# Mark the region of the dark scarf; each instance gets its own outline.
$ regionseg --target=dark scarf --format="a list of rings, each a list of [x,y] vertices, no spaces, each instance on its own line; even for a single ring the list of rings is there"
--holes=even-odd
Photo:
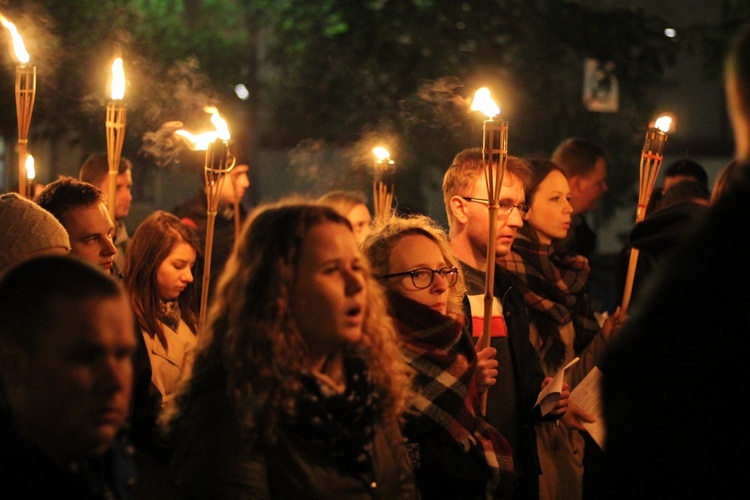
[[[556,252],[553,246],[539,243],[532,230],[527,224],[519,232],[508,255],[499,258],[498,262],[516,287],[522,294],[525,302],[531,309],[531,318],[535,323],[545,345],[550,345],[544,360],[548,366],[558,368],[562,365],[565,354],[565,347],[559,333],[558,327],[572,321],[575,329],[575,350],[578,354],[601,329],[589,306],[586,285],[590,270],[588,259],[580,255]]]
[[[177,300],[172,300],[168,301],[159,299],[159,304],[160,308],[159,315],[159,320],[170,328],[176,332],[178,328],[181,317],[181,312],[179,304]]]
[[[501,472],[513,472],[512,450],[506,439],[476,413],[478,398],[474,378],[477,360],[472,339],[462,328],[462,324],[451,318],[389,290],[388,297],[392,315],[400,337],[402,354],[408,363],[416,372],[413,382],[414,391],[417,395],[411,404],[420,415],[441,427],[467,452],[474,447],[479,447],[494,477],[498,478]],[[450,385],[445,385],[446,380],[450,380]]]
[[[344,394],[337,394],[318,378],[312,374],[302,374],[301,379],[301,390],[296,401],[296,412],[294,416],[288,416],[282,419],[281,426],[286,429],[293,435],[300,437],[333,461],[344,472],[355,475],[368,471],[371,467],[370,460],[375,432],[375,424],[380,414],[378,399],[363,358],[356,356],[346,356],[344,363],[346,378],[346,388]]]

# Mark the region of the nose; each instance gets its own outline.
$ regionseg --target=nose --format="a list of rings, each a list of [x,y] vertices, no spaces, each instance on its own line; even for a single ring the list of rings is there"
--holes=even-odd
[[[109,256],[114,255],[118,252],[112,240],[113,239],[109,237],[105,237],[103,241],[101,252],[102,256]]]
[[[126,190],[125,198],[128,203],[132,202],[133,198],[132,191],[129,189]]]
[[[573,212],[573,208],[569,201],[566,200],[564,209],[564,213],[567,214],[571,213]]]
[[[345,291],[347,296],[351,296],[356,294],[363,290],[364,286],[364,278],[360,273],[350,269],[345,270]]]
[[[247,188],[249,185],[249,179],[247,174],[245,173],[244,173],[238,177],[238,185],[243,188]]]
[[[445,292],[448,288],[446,281],[443,276],[438,273],[433,273],[433,281],[430,288],[430,292],[436,294],[441,294]]]
[[[125,390],[130,390],[132,381],[132,361],[130,357],[121,357],[114,355],[109,355],[101,362],[101,366],[98,372],[97,386],[102,393],[109,394],[113,394]]]
[[[516,208],[513,208],[508,216],[507,215],[506,225],[510,227],[519,228],[523,226],[523,217],[521,211]]]
[[[187,283],[192,283],[194,280],[193,273],[192,275],[192,271],[188,266],[186,269],[185,267],[185,272],[183,273],[182,280],[186,282]]]

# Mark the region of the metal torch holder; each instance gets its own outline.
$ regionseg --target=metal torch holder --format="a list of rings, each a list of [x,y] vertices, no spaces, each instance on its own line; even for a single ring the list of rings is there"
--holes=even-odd
[[[18,135],[18,172],[19,194],[22,196],[27,196],[27,186],[26,188],[27,176],[25,165],[27,156],[28,134],[35,100],[36,86],[36,67],[21,66],[17,66],[16,70],[15,91],[17,117]]]
[[[109,180],[108,197],[108,210],[114,224],[116,217],[116,190],[117,178],[125,134],[127,105],[121,101],[116,101],[111,101],[107,104],[105,125],[107,141],[108,167]]]
[[[228,141],[218,139],[208,145],[205,157],[204,175],[207,201],[207,214],[206,237],[204,255],[204,265],[202,283],[199,325],[199,332],[203,332],[206,325],[206,320],[210,281],[212,251],[215,222],[221,190],[227,174],[234,168],[236,159],[229,151]]]
[[[650,128],[647,132],[641,156],[640,166],[639,195],[635,223],[641,222],[644,218],[663,159],[663,150],[668,137],[667,133],[656,128]],[[638,248],[631,248],[628,267],[621,306],[622,312],[627,311],[630,302],[639,253]]]
[[[373,185],[373,202],[376,219],[382,221],[390,216],[394,192],[394,181],[395,163],[390,157],[381,160],[377,160],[375,166],[375,177]]]

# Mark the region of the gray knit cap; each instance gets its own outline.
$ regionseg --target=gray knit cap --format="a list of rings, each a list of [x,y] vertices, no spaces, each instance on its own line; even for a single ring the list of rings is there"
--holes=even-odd
[[[0,195],[0,273],[16,263],[31,255],[44,250],[55,248],[64,248],[67,252],[71,249],[67,231],[53,215],[33,202],[14,193]]]

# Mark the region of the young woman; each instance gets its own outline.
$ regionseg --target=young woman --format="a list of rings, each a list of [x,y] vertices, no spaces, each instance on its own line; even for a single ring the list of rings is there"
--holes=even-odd
[[[176,450],[170,471],[179,490],[188,498],[414,498],[415,488],[398,422],[405,405],[409,386],[408,367],[401,361],[396,347],[395,332],[385,310],[384,298],[358,249],[349,221],[331,208],[315,204],[280,204],[258,208],[245,228],[220,280],[215,303],[210,312],[209,327],[200,341],[193,372],[177,401],[177,407],[167,422]]]
[[[391,313],[397,326],[402,354],[416,373],[413,383],[415,396],[410,405],[405,430],[418,487],[423,498],[502,498],[512,483],[512,453],[508,442],[478,414],[479,394],[492,384],[497,373],[493,348],[487,348],[477,355],[471,336],[463,327],[463,309],[464,283],[444,232],[425,216],[413,216],[408,218],[391,217],[368,236],[363,245],[363,250],[370,260],[374,271],[387,291]]]
[[[568,382],[572,390],[593,367],[599,363],[603,350],[622,319],[619,310],[600,327],[589,306],[586,290],[589,268],[588,260],[584,256],[555,253],[552,243],[565,237],[569,231],[572,211],[568,181],[561,169],[553,162],[542,160],[531,160],[532,181],[525,193],[530,209],[508,255],[498,261],[507,272],[515,287],[522,292],[530,317],[530,339],[537,352],[546,375],[552,376],[577,355],[582,360],[571,368],[572,374]],[[542,471],[540,478],[541,499],[560,498],[582,498],[582,485],[584,440],[576,429],[584,430],[577,418],[589,421],[593,418],[571,404],[563,421],[575,429],[552,422],[537,423],[537,441]]]
[[[134,360],[135,380],[131,418],[134,445],[166,466],[171,451],[158,432],[157,419],[159,414],[171,404],[182,379],[190,372],[196,340],[196,321],[192,270],[199,250],[197,236],[175,216],[158,210],[144,220],[133,235],[127,251],[123,279],[137,321],[139,347]]]

